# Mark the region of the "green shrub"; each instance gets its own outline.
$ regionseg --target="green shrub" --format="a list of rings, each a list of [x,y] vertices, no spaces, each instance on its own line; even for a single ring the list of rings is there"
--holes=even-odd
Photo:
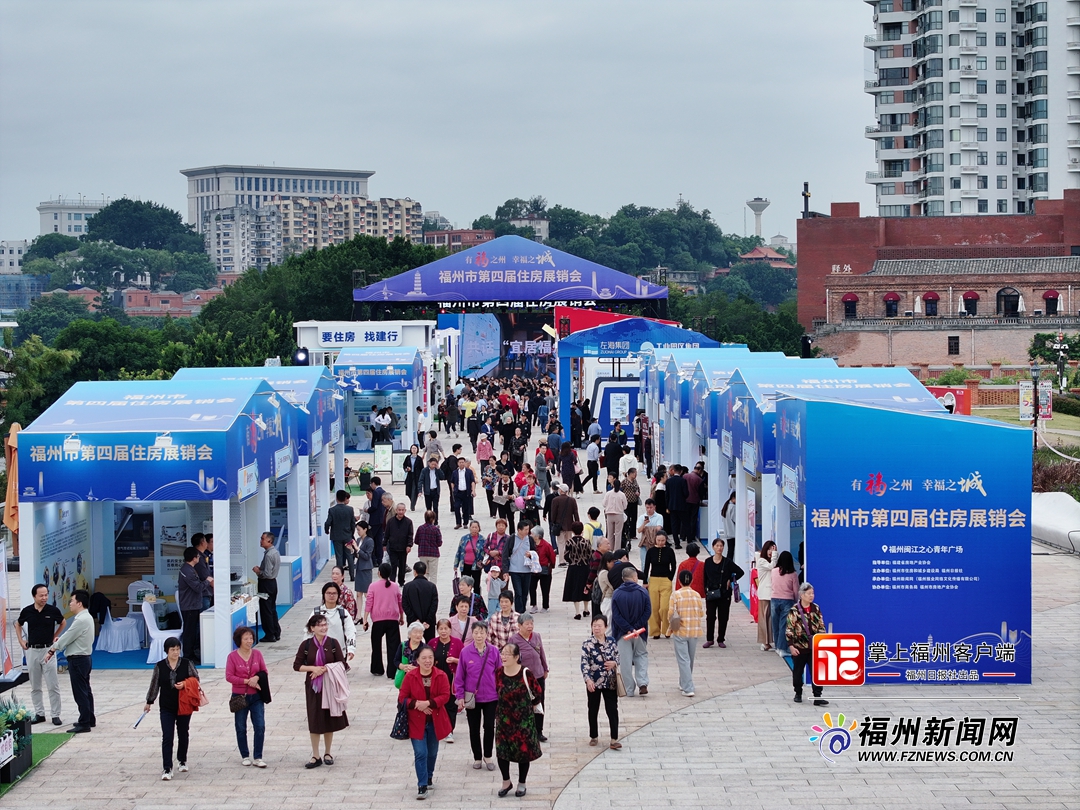
[[[1061,414],[1080,417],[1080,398],[1069,395],[1055,394],[1052,398],[1052,411]]]
[[[964,368],[954,368],[941,373],[937,378],[928,381],[928,385],[949,386],[962,386],[966,379],[975,375]]]

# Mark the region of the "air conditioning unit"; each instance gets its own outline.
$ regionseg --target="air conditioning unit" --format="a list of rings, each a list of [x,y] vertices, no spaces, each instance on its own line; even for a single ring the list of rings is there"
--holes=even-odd
[[[1043,315],[1043,311],[1041,309],[1038,309],[1034,310],[1033,315],[1037,317]]]

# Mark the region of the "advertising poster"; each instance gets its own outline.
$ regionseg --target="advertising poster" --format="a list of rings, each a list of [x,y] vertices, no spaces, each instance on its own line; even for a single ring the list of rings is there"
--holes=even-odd
[[[83,502],[35,505],[35,541],[39,550],[42,582],[49,587],[49,602],[67,614],[70,597],[76,588],[89,590],[93,578],[90,569],[91,550],[90,543],[90,504]]]
[[[745,539],[750,550],[749,559],[753,560],[753,552],[755,549],[757,517],[756,504],[756,492],[754,488],[748,488],[746,491],[746,505],[747,529]]]
[[[613,393],[610,398],[610,418],[611,422],[618,421],[624,425],[629,424],[630,408],[630,395],[627,393]]]
[[[316,540],[319,528],[317,486],[317,475],[314,471],[309,474],[309,526],[310,532],[309,553],[312,576],[317,574],[317,545]]]
[[[864,638],[863,657],[867,683],[1031,683],[1031,438],[1027,429],[835,403],[790,400],[779,402],[782,464],[804,469],[806,560],[824,617],[837,633],[860,633]],[[932,436],[944,446],[965,448],[964,454],[926,454],[920,442],[894,442],[886,455],[880,452],[881,436]],[[793,463],[800,451],[803,464]]]
[[[169,575],[176,576],[183,562],[183,553],[189,542],[186,505],[182,502],[163,502],[158,505],[158,519],[159,523],[156,571],[158,575]]]

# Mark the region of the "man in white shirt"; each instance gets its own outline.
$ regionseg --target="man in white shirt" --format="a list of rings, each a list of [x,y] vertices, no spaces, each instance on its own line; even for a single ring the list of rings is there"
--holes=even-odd
[[[417,406],[416,411],[416,443],[418,448],[423,449],[425,445],[425,439],[428,426],[422,406]]]
[[[87,609],[90,597],[86,590],[78,589],[73,594],[69,602],[69,608],[73,614],[70,626],[49,648],[45,659],[47,663],[59,651],[66,651],[68,671],[74,699],[79,709],[79,719],[67,733],[88,733],[96,724],[93,695],[90,683],[92,664],[91,656],[95,634],[94,621]]]
[[[637,529],[638,541],[646,541],[647,545],[640,545],[641,569],[645,568],[645,557],[648,549],[652,544],[652,540],[655,536],[656,530],[663,530],[663,516],[656,511],[654,499],[650,498],[645,500],[645,511],[639,518]]]

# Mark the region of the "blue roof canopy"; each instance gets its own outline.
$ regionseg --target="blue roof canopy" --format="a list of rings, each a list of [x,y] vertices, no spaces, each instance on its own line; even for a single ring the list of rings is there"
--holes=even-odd
[[[354,301],[437,302],[496,302],[505,300],[558,301],[648,300],[668,298],[668,287],[657,285],[515,235],[507,235],[354,291]]]
[[[903,411],[926,413],[947,413],[943,405],[906,368],[828,368],[812,369],[797,364],[781,365],[741,368],[729,379],[729,389],[722,395],[721,412],[725,415],[724,427],[733,430],[733,451],[741,456],[744,443],[750,447],[756,472],[774,473],[776,469],[776,440],[774,399],[778,394],[804,394],[823,399],[878,406]],[[751,460],[743,455],[744,466]]]
[[[294,418],[297,424],[297,451],[300,456],[317,455],[321,447],[336,443],[341,434],[343,419],[343,400],[333,398],[337,388],[328,369],[322,366],[298,366],[294,367],[244,367],[182,368],[174,375],[173,380],[265,380],[293,406],[303,406],[303,410],[297,408]]]
[[[333,373],[338,378],[340,387],[357,391],[397,391],[417,389],[422,386],[423,364],[418,350],[414,348],[378,349],[346,348],[339,353],[333,367]]]
[[[294,409],[272,401],[273,388],[263,380],[201,381],[173,380],[165,381],[79,382],[24,430],[19,447],[20,500],[52,502],[91,500],[223,500],[236,496],[242,499],[255,493],[259,481],[286,474],[293,466]]]
[[[696,349],[721,347],[718,342],[700,333],[661,323],[645,318],[630,318],[580,331],[558,341],[559,358],[587,357],[624,358],[634,353],[659,349],[676,349],[685,348]]]

